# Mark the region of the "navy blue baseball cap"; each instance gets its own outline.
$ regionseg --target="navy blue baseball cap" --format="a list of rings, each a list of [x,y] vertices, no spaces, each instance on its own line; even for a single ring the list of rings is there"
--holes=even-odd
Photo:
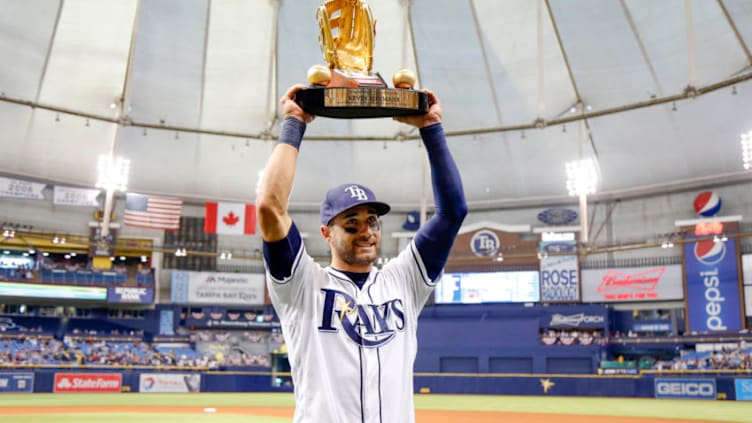
[[[331,189],[327,192],[320,209],[321,221],[323,225],[328,225],[336,216],[345,211],[354,207],[362,205],[368,205],[374,208],[379,216],[386,214],[390,211],[391,207],[387,204],[376,200],[376,197],[372,190],[362,185],[355,183],[346,183]]]

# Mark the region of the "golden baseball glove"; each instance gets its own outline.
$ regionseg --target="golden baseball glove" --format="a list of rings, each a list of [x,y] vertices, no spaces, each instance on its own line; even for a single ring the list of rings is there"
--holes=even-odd
[[[366,73],[371,70],[375,35],[375,23],[368,5],[360,0],[328,0],[317,9],[317,19],[321,30],[319,40],[324,58],[331,68]]]

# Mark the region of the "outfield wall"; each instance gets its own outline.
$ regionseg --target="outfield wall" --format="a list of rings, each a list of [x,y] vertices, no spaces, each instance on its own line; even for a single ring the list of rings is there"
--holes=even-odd
[[[709,375],[587,375],[541,374],[510,375],[506,374],[416,373],[414,386],[417,393],[509,395],[537,395],[707,399],[752,400],[752,374]],[[0,371],[0,394],[7,392],[68,393],[132,392],[291,392],[290,386],[273,386],[279,375],[264,371],[252,372],[227,372],[167,371],[116,369],[37,369]]]

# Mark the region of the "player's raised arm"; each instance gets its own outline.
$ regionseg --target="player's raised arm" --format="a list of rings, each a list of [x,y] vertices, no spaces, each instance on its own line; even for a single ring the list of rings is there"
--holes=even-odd
[[[429,277],[432,281],[440,274],[446,262],[455,238],[467,213],[467,206],[460,176],[459,171],[449,150],[441,123],[442,112],[440,102],[434,93],[429,90],[423,90],[429,95],[429,111],[424,115],[400,117],[394,119],[420,128],[421,137],[426,148],[431,169],[431,174],[436,210],[434,215],[420,230],[415,238],[415,244],[424,262]]]
[[[289,197],[292,190],[299,148],[308,122],[312,120],[314,116],[305,112],[294,100],[296,92],[306,87],[303,85],[294,85],[282,97],[280,101],[283,120],[280,131],[279,140],[266,164],[258,190],[257,197],[258,220],[262,237],[267,242],[277,241],[286,237],[292,223],[288,210]]]

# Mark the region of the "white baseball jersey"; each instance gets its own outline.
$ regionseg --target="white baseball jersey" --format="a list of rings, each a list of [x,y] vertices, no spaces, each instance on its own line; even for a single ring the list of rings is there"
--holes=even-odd
[[[295,423],[391,423],[414,422],[413,383],[413,365],[417,350],[417,318],[436,282],[428,279],[422,260],[413,241],[397,258],[387,263],[381,271],[373,269],[361,289],[344,274],[329,267],[323,268],[310,257],[301,242],[290,277],[284,280],[276,280],[267,272],[267,279],[272,302],[280,318],[285,339],[295,387]]]

